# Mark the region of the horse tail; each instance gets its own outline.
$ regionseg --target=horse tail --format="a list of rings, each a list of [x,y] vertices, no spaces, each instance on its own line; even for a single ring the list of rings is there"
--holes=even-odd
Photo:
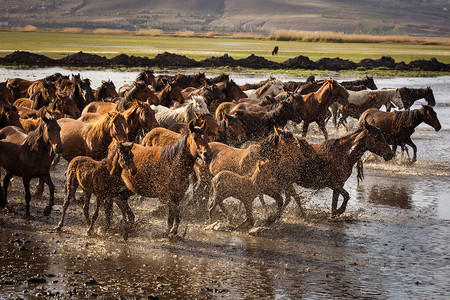
[[[363,164],[362,160],[359,160],[357,163],[357,182],[358,186],[361,180],[362,182],[364,179],[364,175]]]

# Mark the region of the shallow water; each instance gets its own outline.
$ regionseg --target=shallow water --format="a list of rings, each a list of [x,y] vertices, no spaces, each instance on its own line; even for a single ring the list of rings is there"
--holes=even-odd
[[[32,213],[36,219],[29,221],[23,220],[23,190],[20,179],[15,179],[11,184],[10,210],[0,210],[0,298],[13,298],[40,299],[52,297],[69,298],[83,298],[99,296],[106,298],[158,296],[162,299],[222,298],[229,299],[361,298],[380,299],[449,299],[450,269],[448,249],[450,238],[450,105],[450,76],[432,78],[410,78],[374,79],[378,87],[432,87],[437,103],[435,109],[442,125],[441,131],[435,132],[431,127],[422,124],[412,137],[418,148],[418,161],[414,164],[400,157],[386,163],[370,156],[365,163],[365,180],[357,186],[355,173],[350,177],[345,186],[351,196],[346,213],[341,217],[330,220],[331,190],[320,190],[309,200],[305,200],[306,217],[299,217],[296,205],[292,202],[281,221],[253,236],[244,231],[229,230],[225,216],[216,216],[221,225],[218,230],[204,230],[204,220],[194,218],[189,207],[184,208],[181,232],[186,231],[186,236],[175,240],[164,238],[165,218],[157,213],[158,201],[133,199],[132,205],[138,219],[137,229],[126,242],[122,240],[117,230],[110,233],[99,231],[95,237],[86,237],[87,226],[82,221],[80,204],[72,204],[63,232],[58,234],[51,231],[57,223],[63,199],[64,163],[52,172],[57,190],[55,210],[49,218],[41,216],[45,201],[32,200]],[[83,78],[91,78],[94,89],[103,80],[111,79],[118,87],[135,79],[137,72],[92,71],[52,68],[35,70],[0,69],[0,81],[15,77],[39,79],[55,72],[68,74],[80,72]],[[261,75],[251,77],[247,74],[230,75],[238,83],[255,82],[268,77]],[[233,224],[237,224],[243,217],[237,206],[227,203],[236,209]],[[319,141],[323,138],[313,127],[309,140]],[[255,201],[258,219],[262,220],[265,214],[263,208]],[[337,133],[329,126],[331,136],[342,135],[345,131]],[[312,191],[299,189],[307,198]],[[287,80],[304,80],[304,78],[282,77]],[[422,100],[412,108],[418,108]]]

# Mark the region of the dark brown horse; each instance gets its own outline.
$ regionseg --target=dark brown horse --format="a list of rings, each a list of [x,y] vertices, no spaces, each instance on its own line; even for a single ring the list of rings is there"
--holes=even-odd
[[[127,131],[127,123],[123,115],[118,112],[109,112],[97,120],[87,123],[72,119],[64,118],[57,120],[61,127],[61,139],[64,149],[61,156],[68,161],[72,160],[76,156],[82,155],[91,157],[96,160],[102,159],[107,156],[108,147],[112,141],[114,139],[125,142],[128,140]]]
[[[167,82],[165,86],[158,92],[156,94],[157,99],[150,99],[148,100],[149,104],[158,105],[162,105],[168,107],[174,106],[175,104],[179,105],[184,103],[184,98],[182,94],[181,90],[177,85],[176,83]]]
[[[208,143],[208,139],[201,128],[195,126],[190,121],[188,134],[183,136],[175,143],[169,146],[163,147],[147,147],[139,145],[134,145],[133,149],[134,159],[137,169],[137,173],[133,176],[127,172],[122,172],[122,178],[127,188],[134,193],[140,195],[147,197],[158,197],[161,203],[167,206],[169,211],[168,220],[168,230],[170,234],[177,234],[181,216],[179,205],[189,185],[189,176],[192,172],[192,169],[197,158],[200,158],[209,164],[211,156],[211,151]]]
[[[344,188],[345,183],[352,173],[354,165],[358,163],[358,180],[363,178],[361,157],[367,150],[381,156],[386,160],[392,159],[394,155],[392,150],[379,129],[366,123],[360,128],[351,133],[336,139],[327,140],[319,144],[312,144],[315,153],[310,154],[309,157],[301,157],[295,164],[292,181],[303,187],[313,189],[321,189],[327,187],[333,190],[331,213],[334,216],[344,213],[349,199],[349,194]],[[291,196],[295,193],[291,184],[291,189],[286,191],[286,200],[289,201]],[[340,207],[337,209],[339,195],[342,195],[344,199]]]
[[[133,88],[128,91],[124,96],[113,99],[117,104],[116,110],[121,112],[129,108],[129,105],[135,100],[139,100],[143,102],[150,102],[157,97],[149,87],[143,81],[134,82]]]
[[[50,195],[49,202],[44,211],[44,215],[49,215],[54,203],[54,185],[52,182],[49,169],[55,153],[59,153],[63,150],[60,135],[60,127],[54,118],[48,118],[43,115],[43,121],[39,127],[27,135],[21,130],[14,126],[9,126],[0,130],[0,165],[6,172],[3,182],[3,191],[0,206],[3,207],[7,204],[7,191],[10,181],[13,176],[17,176],[22,177],[25,193],[26,209],[25,216],[30,218],[30,205],[31,195],[29,186],[31,179],[39,177],[43,179],[49,187]]]
[[[154,86],[156,82],[155,79],[154,72],[151,70],[145,70],[141,72],[140,72],[137,77],[135,81],[143,81],[148,85]]]
[[[1,105],[0,108],[0,129],[5,127],[8,126],[16,126],[22,129],[23,129],[22,125],[21,125],[19,116],[17,108],[11,105]]]
[[[414,103],[417,100],[424,98],[427,102],[429,106],[435,106],[436,103],[432,89],[430,87],[424,88],[409,88],[403,87],[398,89],[405,109],[409,109]]]
[[[110,221],[112,200],[120,207],[125,222],[127,218],[127,214],[130,210],[126,203],[120,201],[120,191],[125,188],[121,178],[122,171],[128,172],[133,176],[137,172],[133,159],[132,144],[119,142],[112,142],[109,148],[108,155],[105,159],[98,161],[86,156],[78,156],[71,160],[67,167],[65,183],[65,191],[66,195],[60,220],[55,230],[61,230],[66,212],[70,203],[71,199],[75,199],[75,194],[79,185],[83,191],[83,210],[85,218],[90,224],[88,231],[88,235],[92,234],[93,227],[98,216],[100,206],[105,205],[106,220],[108,226]],[[95,207],[95,211],[90,220],[89,215],[89,202],[92,193],[96,196]],[[127,238],[126,228],[124,231],[124,238]],[[135,216],[131,214],[132,219]]]
[[[420,109],[402,111],[384,112],[374,108],[365,111],[361,116],[359,120],[360,125],[366,122],[380,128],[388,143],[393,146],[393,151],[395,152],[398,145],[404,147],[405,144],[413,148],[413,162],[415,162],[417,158],[417,146],[411,141],[411,136],[414,132],[416,127],[423,122],[424,122],[432,127],[437,131],[441,130],[441,125],[437,117],[436,113],[431,106],[423,105]]]
[[[246,98],[247,96],[239,86],[232,80],[230,81],[226,81],[220,82],[216,84],[217,87],[226,97],[225,101],[230,101],[237,100],[242,98]]]
[[[243,143],[248,140],[246,132],[241,121],[237,117],[228,114],[224,114],[218,124],[220,128],[219,132],[219,136],[214,141],[220,142],[236,147],[240,146]]]
[[[242,123],[247,135],[250,140],[263,138],[268,136],[272,132],[274,127],[284,127],[287,123],[290,120],[296,123],[302,122],[301,116],[290,101],[282,101],[274,108],[268,111],[256,112],[244,110],[236,110],[232,112]]]
[[[80,111],[82,111],[84,107],[95,100],[95,98],[91,87],[91,83],[89,79],[82,79],[84,80],[78,79],[80,80],[65,80],[60,84],[59,90],[66,94],[73,100]]]
[[[221,129],[220,125],[217,122],[211,114],[207,113],[195,113],[195,118],[193,119],[194,125],[202,128],[207,136],[211,139],[214,140],[219,137]],[[172,125],[167,129],[180,133],[185,133],[188,129],[188,123],[176,123]]]
[[[106,81],[102,81],[101,85],[97,90],[93,90],[94,97],[96,101],[111,101],[118,96],[114,83],[110,80]]]
[[[2,102],[5,104],[12,104],[14,101],[13,91],[8,88],[7,86],[7,82],[6,81],[4,82],[0,82],[0,103]]]

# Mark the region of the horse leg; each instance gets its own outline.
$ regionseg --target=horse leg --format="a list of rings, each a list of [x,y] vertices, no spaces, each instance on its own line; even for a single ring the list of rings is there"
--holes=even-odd
[[[69,206],[70,202],[71,199],[75,199],[75,194],[78,186],[78,182],[76,176],[73,176],[69,169],[66,176],[65,191],[65,198],[64,200],[62,212],[60,220],[58,224],[54,229],[55,230],[60,231],[63,226],[63,224],[66,212]]]
[[[247,224],[251,226],[249,227],[253,227],[254,223],[254,221],[252,211],[252,205],[253,199],[245,199],[243,202],[246,213],[246,218],[243,223],[241,223],[238,227],[238,228],[242,228]]]
[[[169,199],[169,207],[168,226],[168,230],[170,235],[176,235],[178,230],[178,228],[180,221],[180,211],[175,199]]]
[[[44,189],[44,179],[41,177],[39,177],[38,182],[36,185],[36,191],[34,195],[34,196],[39,198],[42,197]]]
[[[4,203],[3,207],[6,206],[7,202],[7,191],[10,181],[13,176],[12,174],[8,173],[7,172],[3,180],[3,203]]]
[[[52,208],[54,204],[54,195],[55,187],[51,179],[50,174],[47,174],[43,179],[47,185],[49,189],[50,195],[48,204],[45,208],[44,210],[44,214],[45,216],[49,216],[51,212]]]
[[[89,207],[91,195],[91,193],[84,191],[83,192],[82,200],[83,206],[82,204],[83,212],[84,216],[87,223],[90,223],[89,211]]]
[[[115,198],[114,201],[119,208],[120,208],[122,215],[123,230],[123,234],[124,240],[127,240],[128,238],[128,234],[129,228],[128,230],[129,225],[127,219],[128,210],[130,209],[127,202],[124,202],[119,199]]]
[[[269,195],[276,201],[277,207],[277,212],[273,215],[269,216],[266,221],[267,224],[271,224],[277,220],[280,219],[283,211],[284,205],[284,201],[282,196],[281,193],[277,192],[274,192]],[[287,194],[286,197],[287,199]]]
[[[123,203],[125,208],[126,208],[126,212],[128,217],[128,222],[130,226],[133,226],[135,222],[135,216],[128,203],[128,198],[134,194],[134,193],[127,189],[125,189],[120,192],[119,193],[120,197],[120,201]]]
[[[22,179],[25,191],[25,199],[26,205],[25,218],[29,219],[31,217],[30,212],[30,204],[31,198],[30,187],[30,178],[24,177],[22,177]]]
[[[412,162],[415,162],[417,158],[417,149],[416,145],[412,142],[411,138],[409,138],[406,140],[406,144],[410,146],[411,148],[412,146],[413,152],[413,157]]]
[[[105,224],[105,229],[108,230],[109,230],[111,223],[111,218],[113,210],[113,201],[111,198],[107,198],[109,199],[106,199],[104,204],[105,218],[106,226]]]
[[[302,129],[302,137],[306,137],[308,129],[310,122],[308,122],[304,121]]]
[[[337,204],[337,199],[339,196],[341,193],[344,199],[339,209],[335,209],[337,208],[335,206],[334,212],[332,211],[333,216],[340,215],[345,212],[348,201],[350,197],[348,192],[342,187],[339,187],[333,190],[333,203],[334,205],[334,201],[335,191],[337,195],[336,200],[336,206]]]
[[[326,140],[328,139],[328,135],[325,124],[324,120],[320,120],[322,121],[316,121],[316,122],[318,125],[321,131],[323,132],[325,139]]]
[[[302,201],[302,197],[300,197],[298,193],[296,193],[293,185],[288,185],[290,186],[286,187],[286,199],[285,203],[289,203],[291,197],[294,198],[294,199],[298,206],[300,211],[300,213],[304,218],[305,214],[302,206],[301,199]],[[287,205],[288,204],[285,204],[285,208]]]
[[[266,212],[268,208],[266,203],[264,199],[264,195],[265,194],[261,193],[258,195],[258,199],[263,207]]]
[[[105,199],[101,196],[96,195],[95,208],[95,210],[92,216],[90,225],[88,229],[87,234],[90,235],[92,234],[93,227],[97,218],[98,218],[99,210],[100,206],[105,202]]]

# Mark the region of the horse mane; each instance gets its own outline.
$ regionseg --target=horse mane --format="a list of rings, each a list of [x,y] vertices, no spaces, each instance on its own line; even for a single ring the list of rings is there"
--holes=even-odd
[[[137,77],[136,80],[137,81],[145,81],[145,77],[148,76],[145,74],[149,73],[153,74],[153,71],[149,70],[145,70],[141,72],[140,72]]]
[[[414,125],[415,121],[419,118],[419,110],[415,109],[417,110],[412,110],[396,111],[393,123],[393,127],[399,132],[402,128],[415,126]]]
[[[107,157],[101,162],[106,163],[106,167],[110,175],[113,175],[119,166],[118,160],[119,156],[118,150],[119,144],[120,143],[116,141],[112,141],[108,148],[108,152]]]
[[[272,84],[273,83],[272,80],[267,81],[264,85],[263,85],[256,90],[256,93],[259,98],[263,93],[267,91],[268,89]]]
[[[96,139],[102,139],[106,134],[106,133],[110,131],[108,129],[112,126],[114,118],[121,112],[113,111],[104,115],[97,120],[92,123],[89,124],[88,127],[86,134],[86,140],[88,141]]]
[[[44,129],[45,123],[41,122],[37,128],[29,133],[28,134],[23,143],[24,148],[23,148],[25,152],[38,151],[39,147],[42,143],[42,138],[44,134]],[[48,117],[48,119],[54,122],[56,122],[54,118],[52,117]]]
[[[320,147],[322,151],[326,153],[330,153],[335,146],[342,140],[350,136],[358,134],[365,129],[363,128],[357,128],[356,130],[338,138],[330,139],[326,140],[320,144]]]
[[[166,146],[162,149],[161,156],[161,158],[172,163],[178,155],[180,155],[184,150],[187,142],[188,134],[186,134],[181,137],[176,143]]]

